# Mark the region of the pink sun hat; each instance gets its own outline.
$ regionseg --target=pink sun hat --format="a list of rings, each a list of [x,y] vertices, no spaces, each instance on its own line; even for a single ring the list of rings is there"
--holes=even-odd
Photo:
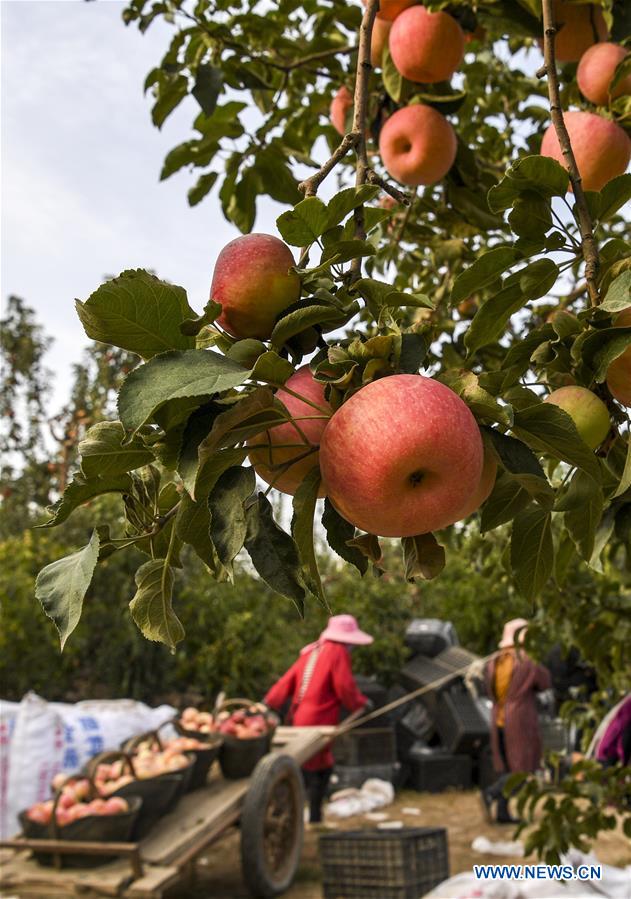
[[[528,621],[522,618],[509,620],[504,626],[501,640],[498,645],[500,649],[508,648],[514,646],[515,642],[515,635],[519,630],[518,641],[520,644],[524,642]]]
[[[372,643],[374,638],[360,629],[354,616],[347,614],[332,616],[329,620],[326,629],[320,634],[320,640],[329,640],[335,642],[357,645],[367,645]]]

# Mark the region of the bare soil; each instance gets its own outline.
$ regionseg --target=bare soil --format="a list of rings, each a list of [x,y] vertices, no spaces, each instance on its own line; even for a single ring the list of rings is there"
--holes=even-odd
[[[439,826],[448,828],[448,837],[451,875],[471,870],[474,863],[523,861],[504,856],[482,855],[472,851],[471,844],[476,836],[485,836],[493,841],[512,840],[514,829],[510,826],[489,825],[483,817],[478,791],[460,791],[454,790],[436,794],[403,791],[398,793],[394,803],[383,810],[391,821],[402,821],[405,826]],[[249,899],[240,875],[239,831],[233,830],[207,853],[198,865],[196,883],[184,892],[181,888],[173,895],[181,899]],[[375,828],[376,824],[360,816],[306,831],[301,864],[292,888],[285,895],[285,899],[322,899],[321,876],[318,853],[318,832],[330,831],[330,826],[340,829]],[[592,847],[601,863],[619,866],[631,865],[631,844],[619,829],[605,833],[594,842]],[[418,808],[421,814],[404,814],[402,808]]]

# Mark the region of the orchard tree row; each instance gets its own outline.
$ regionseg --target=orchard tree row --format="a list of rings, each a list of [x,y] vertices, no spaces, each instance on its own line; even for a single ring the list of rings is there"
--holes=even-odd
[[[383,538],[398,539],[408,579],[435,577],[445,564],[446,529],[477,527],[506,535],[505,565],[522,596],[536,601],[551,578],[562,588],[565,572],[576,557],[600,571],[606,559],[622,569],[631,567],[631,463],[628,410],[631,405],[631,251],[623,208],[630,197],[631,58],[621,43],[630,32],[627,4],[502,0],[477,4],[375,0],[362,5],[285,0],[279,3],[132,0],[123,17],[145,31],[157,17],[173,24],[174,36],[163,60],[147,77],[157,127],[189,93],[198,105],[193,137],[167,154],[162,178],[186,167],[201,171],[188,196],[192,204],[216,192],[225,216],[245,233],[221,250],[204,310],[193,310],[184,289],[136,268],[98,287],[76,310],[88,336],[143,361],[126,376],[118,395],[116,420],[101,421],[79,434],[80,470],[56,503],[46,527],[61,524],[78,507],[107,492],[121,496],[127,523],[123,534],[98,521],[85,548],[44,568],[37,581],[37,596],[65,642],[79,620],[85,593],[98,562],[131,546],[145,554],[129,607],[144,636],[174,646],[185,636],[171,600],[183,545],[191,545],[215,578],[229,581],[237,555],[244,549],[262,579],[301,608],[310,597],[326,604],[312,536],[319,514],[329,547],[361,574],[384,570]],[[250,234],[261,195],[291,206],[277,218],[276,234]],[[276,522],[268,495],[272,488],[294,497],[290,531]]]

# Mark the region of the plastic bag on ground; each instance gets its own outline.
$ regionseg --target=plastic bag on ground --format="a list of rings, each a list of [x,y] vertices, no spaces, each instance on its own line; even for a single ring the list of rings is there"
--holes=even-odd
[[[345,818],[373,811],[391,804],[394,800],[395,791],[391,783],[375,778],[367,779],[360,789],[348,789],[340,791],[332,796],[326,808],[327,817]]]

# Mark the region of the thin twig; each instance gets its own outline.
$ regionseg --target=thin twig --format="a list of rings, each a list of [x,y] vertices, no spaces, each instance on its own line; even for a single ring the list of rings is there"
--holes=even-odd
[[[545,66],[536,74],[540,77],[547,75],[551,117],[564,158],[574,193],[576,216],[580,231],[582,252],[585,263],[585,274],[591,306],[599,305],[600,299],[597,283],[599,264],[598,248],[594,236],[591,218],[582,185],[582,181],[563,116],[555,55],[555,37],[557,29],[554,21],[553,0],[543,0],[544,46],[544,54]]]
[[[355,186],[360,187],[366,183],[369,169],[366,142],[366,125],[368,102],[368,82],[372,70],[371,57],[371,40],[373,25],[379,6],[379,0],[367,0],[360,28],[354,99],[353,122],[353,131],[359,135],[356,146],[357,160]],[[354,209],[355,231],[355,239],[362,240],[366,239],[364,208],[363,204]],[[351,271],[354,278],[360,277],[362,261],[359,256],[351,262]]]
[[[354,129],[344,136],[340,144],[329,159],[321,167],[318,171],[298,185],[298,189],[307,197],[311,196],[315,196],[320,185],[336,165],[346,156],[350,149],[359,142],[360,136]]]
[[[379,186],[382,190],[400,203],[406,206],[411,206],[411,199],[409,194],[400,190],[377,174],[374,170],[369,168],[366,174],[366,178],[367,182]]]

